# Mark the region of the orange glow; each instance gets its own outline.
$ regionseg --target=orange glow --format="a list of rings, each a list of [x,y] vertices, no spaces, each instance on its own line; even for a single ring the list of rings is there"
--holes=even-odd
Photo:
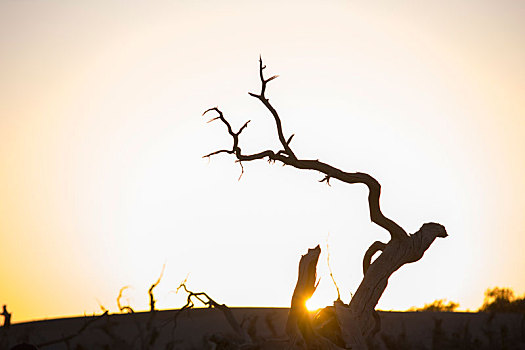
[[[318,310],[327,306],[326,304],[320,303],[316,301],[318,300],[310,298],[306,303],[306,306],[309,311],[313,312]]]
[[[165,262],[166,271],[156,291],[159,309],[184,306],[184,296],[172,292],[189,272],[188,284],[227,305],[288,306],[294,288],[299,258],[306,249],[323,242],[330,231],[330,265],[346,303],[362,278],[361,259],[370,243],[388,236],[369,221],[365,187],[319,184],[320,176],[262,162],[245,163],[242,181],[238,164],[225,154],[206,161],[201,156],[232,144],[221,125],[207,124],[200,114],[218,103],[236,129],[248,119],[252,121],[240,139],[243,149],[257,151],[278,146],[271,117],[246,93],[258,89],[258,54],[263,54],[269,75],[278,74],[266,92],[282,116],[285,134],[295,134],[292,146],[300,157],[324,160],[344,170],[369,172],[382,183],[382,210],[412,233],[427,221],[443,223],[451,237],[432,246],[421,261],[404,267],[393,275],[378,308],[403,309],[445,297],[473,310],[481,305],[485,288],[496,285],[512,287],[517,293],[525,292],[523,214],[525,207],[525,132],[523,4],[515,1],[492,2],[366,3],[339,1],[269,1],[264,7],[241,1],[203,2],[155,1],[144,4],[99,1],[59,2],[0,1],[0,196],[0,305],[7,304],[15,322],[50,317],[99,312],[98,301],[114,312],[119,288],[130,285],[125,294],[136,311],[148,309],[148,290]],[[331,305],[335,293],[323,252],[319,262],[320,285],[308,308]]]

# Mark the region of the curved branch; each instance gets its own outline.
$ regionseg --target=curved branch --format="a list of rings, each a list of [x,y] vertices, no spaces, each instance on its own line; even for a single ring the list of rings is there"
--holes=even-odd
[[[117,305],[120,311],[123,312],[134,313],[134,311],[131,306],[123,306],[120,301],[122,297],[123,291],[130,287],[129,286],[125,286],[121,288],[117,297]]]
[[[318,171],[326,176],[322,181],[329,183],[330,178],[334,178],[346,183],[353,184],[359,183],[364,184],[368,187],[369,191],[368,197],[370,217],[372,222],[387,230],[390,234],[392,239],[401,239],[409,237],[404,229],[383,214],[380,208],[379,199],[380,199],[381,187],[378,181],[368,174],[359,172],[351,173],[345,172],[328,164],[315,160],[298,159],[289,147],[293,134],[287,141],[284,137],[282,130],[282,123],[276,111],[265,96],[266,84],[276,77],[265,79],[263,75],[263,70],[267,67],[262,64],[262,59],[260,59],[260,69],[259,69],[262,87],[260,95],[250,93],[250,95],[256,97],[264,104],[274,117],[277,127],[278,136],[284,149],[280,151],[276,152],[269,150],[249,155],[243,154],[238,144],[238,138],[243,129],[247,126],[248,122],[236,133],[234,133],[229,123],[224,117],[222,112],[216,107],[208,109],[204,114],[213,111],[217,112],[219,116],[211,120],[219,119],[226,125],[229,133],[233,139],[233,146],[232,150],[222,150],[211,153],[203,157],[208,157],[220,153],[225,153],[234,154],[239,162],[266,158],[270,161],[279,161],[286,165],[289,165],[299,169],[313,170]]]
[[[153,312],[157,310],[155,310],[155,306],[156,300],[154,299],[153,290],[153,289],[157,287],[161,280],[162,279],[165,268],[165,263],[162,268],[161,273],[159,277],[156,282],[151,285],[148,291],[149,296],[150,300],[150,312]]]
[[[363,260],[363,274],[367,274],[366,273],[371,263],[371,260],[374,254],[378,251],[382,251],[386,248],[386,244],[379,241],[375,241],[368,249],[365,254]]]

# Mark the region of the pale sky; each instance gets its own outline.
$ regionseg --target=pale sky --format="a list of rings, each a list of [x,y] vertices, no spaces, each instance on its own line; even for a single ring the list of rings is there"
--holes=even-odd
[[[289,306],[301,254],[319,243],[323,251],[317,268],[321,281],[312,303],[328,306],[336,297],[326,263],[326,243],[330,244],[330,263],[346,303],[360,284],[362,255],[373,241],[388,239],[388,233],[369,221],[366,186],[332,182],[331,188],[318,182],[322,175],[258,161],[244,164],[244,176],[231,156],[221,155],[205,161],[201,155],[231,146],[231,139],[221,123],[206,124],[201,112],[217,105],[236,129],[250,118],[251,122],[239,141],[246,153],[279,148],[272,117],[259,102],[246,93],[259,91],[258,58],[261,53],[269,73],[281,76],[269,84],[267,95],[282,117],[285,136],[295,133],[292,147],[297,157],[319,159],[347,172],[368,172],[382,184],[382,211],[412,234],[425,222],[440,222],[451,237],[437,240],[419,262],[401,267],[392,277],[378,308],[401,310],[444,298],[458,302],[464,310],[481,306],[484,289],[496,286],[513,288],[519,296],[525,293],[525,231],[522,220],[525,207],[525,43],[525,2],[518,1],[294,1],[220,1],[88,1],[0,0],[0,304],[7,304],[15,322],[100,312],[99,303],[115,313],[119,288],[129,285],[124,298],[137,310],[148,309],[147,290],[167,263],[163,279],[155,291],[159,308],[180,308],[186,297],[173,291],[189,273],[188,286],[230,306]]]

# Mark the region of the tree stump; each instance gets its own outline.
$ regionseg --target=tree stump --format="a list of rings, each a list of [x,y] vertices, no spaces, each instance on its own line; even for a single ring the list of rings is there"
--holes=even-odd
[[[388,283],[390,276],[402,266],[419,260],[437,237],[446,237],[447,233],[442,225],[434,223],[426,223],[415,234],[400,238],[393,238],[386,244],[379,242],[374,242],[366,252],[363,261],[364,276],[356,292],[348,305],[338,300],[334,302],[334,306],[323,309],[318,313],[322,316],[312,318],[304,303],[311,298],[316,288],[316,267],[320,252],[320,246],[308,250],[308,253],[302,256],[299,265],[299,277],[293,294],[289,316],[287,321],[286,330],[291,342],[294,343],[300,334],[308,349],[317,349],[322,343],[325,347],[327,339],[335,348],[354,349],[367,349],[367,343],[380,329],[380,320],[375,308]],[[372,263],[371,258],[378,251],[382,252]]]

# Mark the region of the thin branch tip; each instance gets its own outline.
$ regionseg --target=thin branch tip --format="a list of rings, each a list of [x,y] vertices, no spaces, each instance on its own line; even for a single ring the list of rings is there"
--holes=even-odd
[[[248,125],[251,121],[252,120],[248,120],[239,130],[237,133],[237,136],[240,135],[240,134],[244,129],[248,127]]]
[[[223,114],[222,113],[218,108],[219,107],[214,107],[210,108],[203,112],[202,116],[203,116],[209,112],[211,111],[215,111],[219,113],[219,114]]]
[[[326,182],[328,186],[332,187],[331,186],[330,182],[331,176],[326,175],[323,179],[319,180],[319,182]]]
[[[279,77],[279,75],[275,75],[265,80],[266,83],[271,81]]]

